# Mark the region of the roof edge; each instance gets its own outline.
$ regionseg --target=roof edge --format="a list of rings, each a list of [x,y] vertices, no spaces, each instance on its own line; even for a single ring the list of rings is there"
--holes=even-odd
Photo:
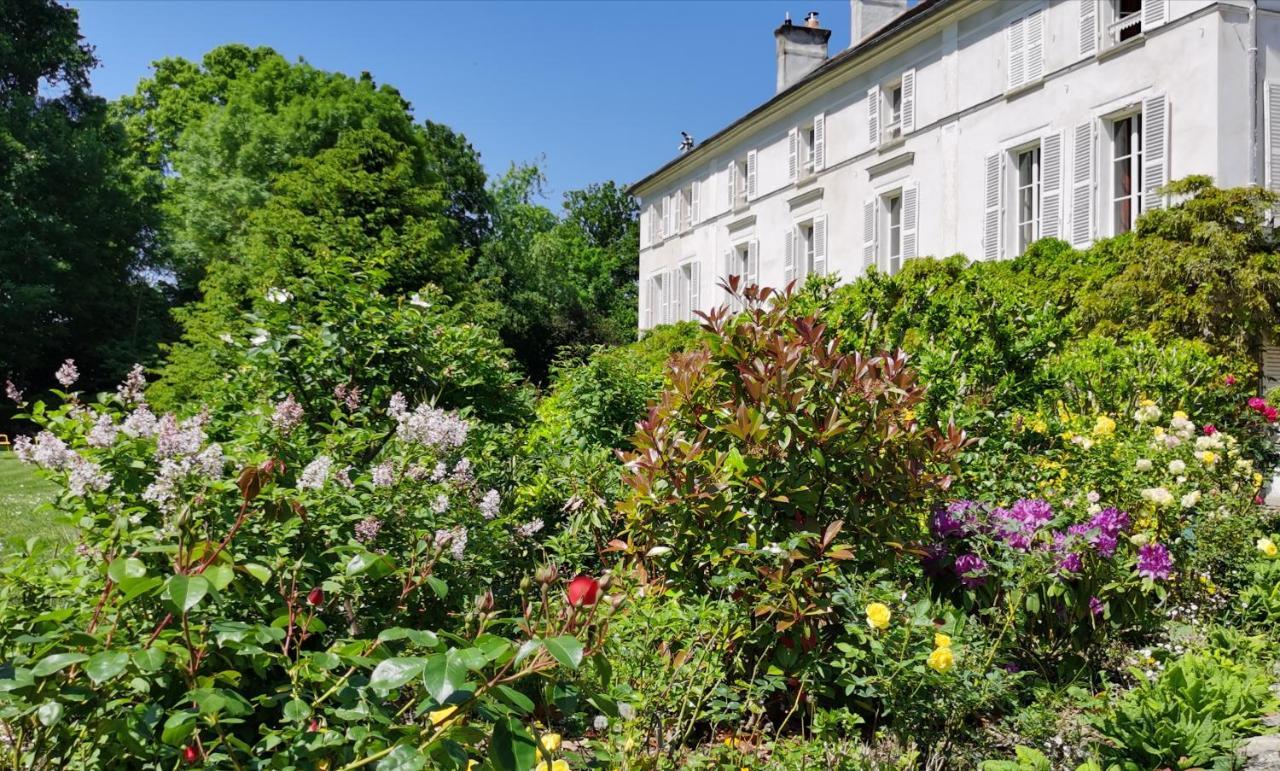
[[[634,197],[639,190],[649,185],[672,170],[698,156],[707,155],[702,149],[709,147],[741,125],[766,112],[783,100],[795,96],[846,65],[854,62],[862,54],[868,54],[910,29],[923,22],[937,10],[958,0],[921,0],[918,4],[908,9],[864,41],[848,48],[832,57],[796,83],[762,103],[713,134],[689,152],[679,155],[644,177],[626,187],[624,192]]]

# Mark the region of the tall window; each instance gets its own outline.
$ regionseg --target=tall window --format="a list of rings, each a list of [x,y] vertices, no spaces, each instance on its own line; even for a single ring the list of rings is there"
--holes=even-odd
[[[1112,230],[1115,235],[1128,232],[1133,228],[1137,213],[1141,211],[1142,191],[1142,153],[1141,130],[1142,118],[1139,113],[1115,120],[1111,124],[1111,137],[1112,159],[1111,167],[1112,211]]]
[[[733,203],[735,208],[747,203],[748,180],[747,177],[747,160],[743,158],[735,162],[734,169],[734,194]]]
[[[1018,254],[1024,253],[1031,243],[1039,237],[1040,227],[1041,170],[1040,165],[1041,151],[1038,145],[1033,148],[1018,152],[1016,156],[1016,170],[1017,234]]]
[[[886,214],[886,233],[885,260],[886,272],[890,275],[894,275],[900,271],[902,259],[902,194],[898,192],[886,196],[884,200],[884,207]]]
[[[803,174],[809,174],[813,173],[814,167],[814,152],[815,130],[811,123],[809,126],[801,130],[800,135],[801,139],[802,165],[802,170]]]
[[[698,273],[695,262],[687,262],[680,267],[680,290],[678,320],[690,320],[694,318],[693,313],[699,309],[697,299],[699,294]]]
[[[795,279],[801,284],[805,277],[814,271],[815,245],[815,239],[814,226],[812,220],[797,226],[798,249]]]
[[[1113,44],[1125,41],[1138,36],[1142,33],[1142,12],[1143,0],[1112,0],[1112,14],[1113,20],[1110,26],[1110,37]]]
[[[885,93],[885,123],[884,140],[889,142],[902,136],[902,83],[898,82],[886,88]]]

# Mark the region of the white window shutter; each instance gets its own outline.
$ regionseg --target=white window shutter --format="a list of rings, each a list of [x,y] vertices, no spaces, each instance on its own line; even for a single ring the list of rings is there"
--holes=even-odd
[[[1038,10],[1025,17],[1025,72],[1024,83],[1034,83],[1042,79],[1044,67],[1044,13]]]
[[[1266,83],[1266,133],[1267,187],[1273,191],[1280,191],[1280,82],[1270,81]]]
[[[1070,242],[1077,248],[1084,248],[1090,245],[1093,235],[1093,176],[1094,172],[1093,151],[1093,122],[1078,125],[1073,131],[1073,139],[1071,173],[1072,185]]]
[[[672,322],[674,314],[674,277],[672,271],[667,271],[662,274],[661,287],[662,285],[663,305],[661,323],[667,324]]]
[[[904,187],[902,194],[901,247],[901,256],[903,261],[918,257],[919,187],[917,183],[912,183]]]
[[[644,281],[641,287],[641,297],[642,301],[641,314],[641,323],[643,329],[652,328],[653,324],[652,312],[653,294],[653,279],[651,277]]]
[[[1003,152],[986,156],[984,163],[984,206],[983,229],[983,258],[987,260],[999,259],[1001,255],[1002,215],[1003,186],[1002,182]]]
[[[815,172],[820,171],[825,167],[825,113],[818,113],[813,120],[813,169]]]
[[[697,225],[701,220],[701,207],[700,205],[702,182],[701,180],[696,180],[692,183],[691,192],[691,225]]]
[[[649,213],[648,208],[641,210],[639,217],[639,240],[641,249],[647,248],[650,244],[649,233]]]
[[[1142,140],[1143,211],[1162,208],[1164,204],[1164,196],[1157,191],[1168,182],[1168,158],[1169,106],[1165,95],[1158,94],[1143,99]]]
[[[1083,56],[1090,56],[1096,52],[1098,43],[1098,6],[1099,0],[1078,0],[1077,4],[1080,10],[1079,25],[1079,53]]]
[[[736,163],[730,161],[727,166],[726,173],[727,183],[726,211],[732,211],[734,207],[736,194]]]
[[[1153,29],[1163,24],[1167,20],[1168,12],[1168,4],[1167,0],[1144,0],[1142,7],[1142,29],[1144,34],[1148,33]]]
[[[813,221],[814,256],[813,263],[813,273],[817,275],[825,275],[827,271],[827,218],[826,214],[816,215]]]
[[[1280,384],[1280,347],[1273,345],[1264,345],[1262,351],[1261,372],[1264,389],[1268,391]]]
[[[914,131],[915,127],[915,88],[914,83],[917,71],[913,68],[905,71],[901,77],[901,132],[904,136]]]
[[[690,265],[690,272],[687,298],[688,310],[688,319],[693,320],[696,318],[695,313],[701,310],[700,303],[700,290],[701,286],[700,269],[700,262],[696,259]]]
[[[757,150],[750,150],[747,156],[747,167],[746,196],[748,200],[752,200],[756,197],[757,191]]]
[[[798,178],[799,154],[799,132],[797,128],[793,127],[788,131],[788,182],[795,182]]]
[[[795,228],[788,228],[784,234],[784,286],[788,285],[796,279]]]
[[[879,116],[881,100],[881,91],[879,85],[870,89],[867,94],[868,114],[868,136],[870,144],[873,148],[879,146],[881,137]]]
[[[1060,131],[1044,136],[1041,145],[1041,237],[1052,238],[1060,238],[1062,233],[1062,161],[1063,135]]]
[[[1024,19],[1017,19],[1009,23],[1007,30],[1007,90],[1014,90],[1026,82],[1026,32]]]
[[[871,198],[864,203],[863,212],[863,265],[864,273],[876,263],[876,236],[877,214],[877,198]]]
[[[750,285],[759,286],[759,257],[758,240],[752,239],[748,245],[747,276],[747,283]]]
[[[665,239],[671,235],[670,200],[670,196],[664,196],[661,201],[662,209],[662,221],[660,231],[660,239]]]

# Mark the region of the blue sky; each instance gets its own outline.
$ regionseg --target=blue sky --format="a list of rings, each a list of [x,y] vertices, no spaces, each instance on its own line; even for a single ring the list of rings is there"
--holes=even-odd
[[[367,69],[379,83],[393,84],[413,104],[416,117],[445,123],[464,133],[479,150],[491,176],[505,171],[510,163],[543,160],[553,201],[564,191],[605,179],[633,182],[676,155],[681,129],[700,140],[773,95],[775,72],[773,31],[788,10],[797,21],[812,9],[820,12],[823,25],[832,30],[831,53],[844,49],[850,40],[848,0],[727,2],[317,2],[172,2],[72,0],[81,15],[81,31],[102,61],[93,78],[95,92],[110,99],[133,90],[154,60],[172,55],[195,59],[217,45],[233,42],[273,47],[291,60],[301,56],[317,67],[356,75]]]

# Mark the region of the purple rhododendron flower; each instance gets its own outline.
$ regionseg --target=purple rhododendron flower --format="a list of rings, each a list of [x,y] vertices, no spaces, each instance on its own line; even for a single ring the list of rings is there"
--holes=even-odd
[[[968,587],[979,586],[985,582],[985,572],[988,567],[987,563],[975,554],[970,553],[958,556],[953,568],[963,584]]]
[[[922,568],[927,575],[936,577],[942,575],[947,567],[946,562],[950,554],[944,544],[936,543],[927,547],[925,555],[921,559],[921,564]]]
[[[1028,550],[1037,531],[1053,518],[1053,510],[1048,502],[1036,499],[1020,499],[1009,509],[997,509],[992,514],[992,519],[996,524],[996,530],[999,535],[1009,546],[1022,551]]]
[[[1089,602],[1089,607],[1091,615],[1096,617],[1102,614],[1104,609],[1103,604],[1099,598],[1095,596],[1091,596]]]
[[[1098,513],[1086,524],[1071,525],[1068,529],[1069,534],[1084,537],[1100,556],[1108,558],[1113,557],[1118,541],[1118,536],[1130,527],[1131,521],[1127,514],[1114,508],[1107,508]]]
[[[977,506],[975,502],[967,500],[960,500],[949,503],[945,507],[934,512],[931,522],[931,526],[934,533],[938,538],[960,537],[966,534],[966,525],[973,519],[969,511]]]
[[[1058,567],[1060,572],[1073,574],[1077,574],[1081,572],[1083,567],[1081,557],[1078,553],[1072,552],[1058,562]]]
[[[1150,543],[1139,548],[1137,564],[1137,571],[1140,576],[1154,580],[1165,580],[1170,577],[1173,564],[1172,558],[1167,548],[1159,543]]]

